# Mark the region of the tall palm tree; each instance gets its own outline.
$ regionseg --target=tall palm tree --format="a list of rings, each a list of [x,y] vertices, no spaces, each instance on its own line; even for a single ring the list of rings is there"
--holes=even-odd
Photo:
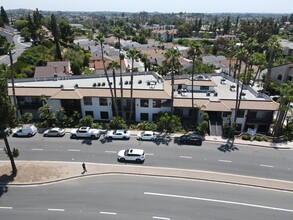
[[[280,45],[278,37],[275,35],[269,38],[269,39],[265,44],[264,46],[267,54],[268,54],[268,68],[265,83],[263,90],[264,91],[266,91],[270,82],[271,78],[271,72],[273,65],[274,62],[276,57],[276,54],[281,51],[281,45]]]
[[[195,121],[195,113],[194,98],[194,94],[193,90],[194,86],[194,82],[195,64],[196,58],[200,56],[201,55],[201,51],[200,48],[201,44],[197,42],[192,42],[188,51],[188,55],[192,58],[193,63],[192,68],[192,85],[191,89],[192,97],[192,118],[194,123]]]
[[[164,56],[165,56],[166,60],[164,60],[165,64],[169,67],[169,69],[171,72],[171,85],[172,89],[171,94],[171,116],[173,116],[174,110],[174,79],[175,71],[178,71],[180,67],[181,64],[180,63],[179,58],[181,54],[180,55],[180,51],[174,48],[172,48],[167,50]]]
[[[122,119],[124,114],[123,103],[123,88],[122,71],[122,60],[124,60],[124,55],[125,54],[121,53],[121,39],[123,39],[125,35],[124,31],[119,27],[115,27],[117,28],[114,28],[114,36],[118,39],[119,53],[119,58],[120,74],[120,84],[121,100],[121,117]]]
[[[131,101],[130,112],[129,118],[130,122],[132,120],[133,108],[133,75],[134,65],[134,61],[139,59],[139,54],[137,50],[133,48],[131,49],[127,52],[127,57],[131,59],[131,76],[130,83],[131,81],[130,87],[131,85],[130,92],[130,97]]]
[[[114,102],[116,102],[116,105],[118,108],[117,103],[117,98],[116,83],[116,74],[115,70],[119,69],[120,67],[120,66],[116,61],[112,61],[107,65],[107,69],[110,70],[112,70],[113,76],[113,80],[114,96]]]
[[[107,69],[105,65],[104,52],[103,45],[104,41],[104,37],[102,33],[101,32],[97,34],[99,35],[97,35],[95,40],[100,43],[102,59],[104,71],[106,76],[110,91],[111,95],[112,102],[114,105],[114,111],[116,115],[118,115],[118,111],[116,103],[114,100],[114,95],[112,89],[112,88],[108,74]]]
[[[16,114],[17,118],[19,116],[18,107],[17,99],[16,98],[15,87],[14,78],[15,80],[14,66],[12,52],[11,52],[14,48],[15,50],[15,46],[7,41],[5,41],[4,46],[4,51],[9,53],[10,64],[11,76],[12,87],[13,99],[14,104],[16,108]]]
[[[144,53],[140,56],[140,60],[144,63],[144,70],[146,73],[149,69],[149,65],[150,63],[148,59],[148,55]]]

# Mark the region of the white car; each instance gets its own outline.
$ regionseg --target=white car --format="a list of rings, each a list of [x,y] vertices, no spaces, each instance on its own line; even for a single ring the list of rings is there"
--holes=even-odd
[[[155,133],[151,131],[144,131],[142,132],[137,135],[137,139],[140,140],[147,140],[154,141],[157,137]]]
[[[43,135],[45,137],[61,137],[65,135],[65,129],[60,128],[56,127],[54,128],[52,128],[45,131]]]
[[[126,130],[122,129],[118,130],[111,130],[106,133],[105,138],[110,139],[130,139],[130,132]]]
[[[140,163],[144,163],[145,159],[145,154],[144,150],[140,149],[127,149],[125,150],[119,150],[117,159],[119,162],[131,161]]]
[[[100,137],[100,130],[98,129],[92,129],[89,127],[81,127],[77,129],[72,129],[70,135],[71,133],[71,138],[89,138],[96,139]]]
[[[25,124],[20,128],[19,128],[13,132],[13,136],[15,137],[24,136],[30,137],[34,136],[37,132],[37,127],[36,129],[35,125],[31,124]]]

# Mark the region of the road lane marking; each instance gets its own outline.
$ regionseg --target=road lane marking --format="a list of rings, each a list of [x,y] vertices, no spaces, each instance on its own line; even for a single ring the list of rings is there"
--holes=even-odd
[[[266,167],[273,168],[275,166],[263,164],[260,164],[261,167]]]
[[[54,211],[61,212],[66,210],[63,209],[48,209],[48,211]]]
[[[231,163],[233,161],[225,160],[219,160],[219,162]]]
[[[100,212],[100,214],[111,215],[116,215],[118,213],[112,212]]]
[[[150,153],[146,153],[146,155],[153,156],[155,154]]]
[[[33,151],[43,151],[43,149],[39,149],[35,148],[36,149],[30,149]]]
[[[13,207],[0,207],[0,209],[13,209]]]
[[[107,153],[117,153],[117,151],[104,151]]]
[[[180,156],[180,158],[192,159],[192,157],[190,156]]]
[[[288,209],[276,207],[266,206],[254,204],[238,202],[229,201],[225,200],[221,200],[205,198],[197,197],[185,196],[169,194],[156,193],[148,192],[144,192],[145,195],[149,195],[166,197],[184,199],[197,200],[211,202],[229,204],[234,205],[245,206],[249,207],[267,209],[272,210],[285,212],[289,212],[293,213],[293,211],[292,209]]]
[[[79,152],[81,150],[77,149],[68,149],[69,152]]]
[[[157,219],[166,220],[170,220],[170,218],[162,217],[157,216],[153,216],[153,219]]]

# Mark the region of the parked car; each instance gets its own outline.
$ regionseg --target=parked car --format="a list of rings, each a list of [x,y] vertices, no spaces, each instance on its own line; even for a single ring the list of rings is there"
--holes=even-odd
[[[13,136],[17,137],[20,136],[25,136],[30,137],[34,136],[37,132],[37,129],[35,125],[31,124],[25,124],[23,125],[22,126],[22,127],[17,129],[13,132]]]
[[[202,135],[195,133],[191,133],[193,134],[185,134],[181,136],[180,135],[179,142],[182,144],[199,145],[200,147],[202,144],[202,140],[203,142],[204,138]]]
[[[110,139],[130,139],[130,132],[127,130],[122,129],[118,130],[111,130],[106,133],[105,138]]]
[[[61,137],[65,135],[65,129],[56,127],[54,128],[53,128],[46,130],[43,134],[44,137]]]
[[[89,127],[81,127],[77,129],[72,129],[71,132],[71,136],[69,137],[74,138],[90,138],[95,139],[96,137],[96,139],[100,137],[100,130],[98,129],[92,129]]]
[[[117,159],[119,162],[131,161],[140,163],[144,163],[145,159],[145,154],[144,150],[140,149],[127,149],[125,150],[119,150]]]
[[[140,140],[150,140],[152,141],[156,139],[157,137],[155,133],[151,131],[144,131],[142,132],[137,135],[137,139]]]

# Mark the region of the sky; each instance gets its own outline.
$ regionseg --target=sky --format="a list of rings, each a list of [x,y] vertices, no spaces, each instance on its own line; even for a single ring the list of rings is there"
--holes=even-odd
[[[4,7],[5,10],[22,8],[27,9],[34,9],[38,8],[41,12],[42,10],[59,11],[104,11],[127,12],[139,12],[143,11],[150,12],[161,12],[165,13],[172,12],[176,13],[177,12],[212,13],[289,13],[293,13],[293,0],[123,0],[84,0],[86,1],[78,0],[1,0],[0,5]]]

